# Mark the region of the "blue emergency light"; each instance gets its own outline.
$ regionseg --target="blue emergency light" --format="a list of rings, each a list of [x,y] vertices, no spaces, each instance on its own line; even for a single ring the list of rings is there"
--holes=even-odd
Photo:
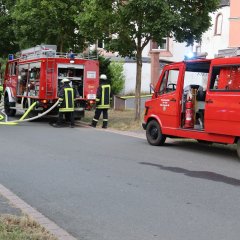
[[[14,60],[14,55],[13,54],[9,54],[8,56],[8,60]]]

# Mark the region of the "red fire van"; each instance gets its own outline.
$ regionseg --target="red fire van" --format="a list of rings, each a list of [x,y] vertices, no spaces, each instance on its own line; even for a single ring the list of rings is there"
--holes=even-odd
[[[237,143],[237,150],[239,158],[240,156],[240,57],[229,57],[227,58],[188,60],[181,62],[170,64],[164,67],[158,82],[155,87],[152,98],[145,103],[145,113],[143,127],[146,131],[146,135],[148,142],[152,145],[163,145],[167,137],[172,137],[191,138],[203,142],[209,143],[214,142],[226,144],[232,144]]]

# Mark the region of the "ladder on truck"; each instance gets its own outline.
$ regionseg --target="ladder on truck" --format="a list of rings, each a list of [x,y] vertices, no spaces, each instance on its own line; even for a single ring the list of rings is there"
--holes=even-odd
[[[54,73],[55,59],[51,59],[47,58],[46,61],[46,84],[45,88],[46,92],[46,96],[50,96],[55,97],[51,95],[53,95],[53,93],[54,88],[56,89],[57,85],[56,87],[56,81],[54,81]]]

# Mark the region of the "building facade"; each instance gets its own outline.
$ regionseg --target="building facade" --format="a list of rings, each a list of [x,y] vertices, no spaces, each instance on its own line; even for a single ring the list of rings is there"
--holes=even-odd
[[[217,56],[219,50],[224,49],[235,48],[240,47],[240,1],[238,0],[221,0],[220,7],[217,11],[211,14],[211,27],[203,34],[202,39],[199,43],[195,42],[193,46],[186,47],[184,43],[178,43],[171,39],[167,39],[166,48],[162,49],[153,42],[150,47],[149,55],[151,59],[151,82],[155,85],[158,80],[159,76],[161,72],[161,62],[163,63],[171,62],[182,61],[186,55],[191,52],[206,54],[206,58],[213,58]]]

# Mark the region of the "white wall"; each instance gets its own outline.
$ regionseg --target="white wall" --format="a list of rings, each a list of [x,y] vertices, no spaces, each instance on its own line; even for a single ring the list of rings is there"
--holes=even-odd
[[[124,66],[124,74],[126,79],[125,84],[124,90],[123,94],[133,93],[135,92],[136,80],[136,63],[125,63]],[[143,63],[142,68],[142,78],[141,91],[144,92],[150,92],[150,90],[151,74],[150,76],[151,70],[150,72],[151,64],[149,63]]]
[[[214,58],[214,57],[218,52],[218,50],[228,48],[229,44],[229,22],[230,12],[230,8],[231,7],[227,6],[219,9],[216,13],[212,14],[211,13],[212,19],[212,27],[210,27],[208,31],[203,34],[202,40],[201,51],[203,52],[207,52],[208,54],[207,58]],[[222,34],[220,35],[214,35],[216,16],[220,13],[222,13],[223,17],[222,30]]]

